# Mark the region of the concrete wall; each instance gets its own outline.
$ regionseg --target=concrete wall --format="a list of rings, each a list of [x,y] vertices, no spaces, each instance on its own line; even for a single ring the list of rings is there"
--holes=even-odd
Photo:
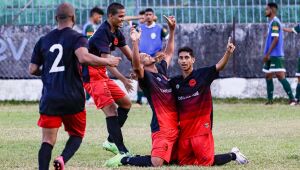
[[[224,98],[234,97],[239,98],[262,98],[266,97],[266,84],[264,79],[255,79],[233,78],[227,78],[223,79],[219,79],[213,82],[211,88],[213,97]],[[35,101],[39,100],[40,96],[41,96],[42,84],[40,80],[0,80],[0,100],[16,100]],[[274,97],[287,97],[281,85],[278,80],[274,80]],[[136,91],[137,83],[135,80],[133,83],[134,88],[134,92],[129,94],[131,100],[136,101]],[[287,79],[291,84],[292,88],[294,92],[297,84],[297,79]],[[115,82],[125,91],[126,91],[122,83],[118,80]]]
[[[39,37],[49,32],[52,28],[49,26],[0,26],[0,78],[14,79],[35,78],[28,75],[27,70],[33,48]],[[194,49],[197,60],[195,66],[197,68],[214,64],[223,56],[228,37],[232,34],[232,24],[178,24],[176,31],[175,44],[176,50],[183,46],[189,46]],[[264,75],[261,71],[262,65],[263,51],[267,26],[266,24],[241,24],[236,26],[236,35],[235,33],[237,49],[234,56],[228,64],[227,68],[221,73],[221,77],[232,77],[255,78],[263,77]],[[300,47],[300,38],[298,38],[293,34],[285,34],[285,49],[286,57],[287,75],[293,77],[296,71],[297,58]],[[130,69],[128,66],[130,62],[124,59],[119,68],[124,75],[129,76]],[[179,74],[179,69],[176,63],[177,55],[175,55],[170,68],[170,74],[171,76]],[[125,37],[129,37],[128,26],[123,29]],[[117,56],[122,56],[120,52],[116,51],[114,54]],[[290,27],[295,25],[289,24]],[[131,44],[128,39],[128,44]]]

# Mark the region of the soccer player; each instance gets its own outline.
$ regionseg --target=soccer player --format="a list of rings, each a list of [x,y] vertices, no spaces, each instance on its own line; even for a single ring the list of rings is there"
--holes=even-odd
[[[148,7],[145,11],[145,24],[142,24],[140,27],[142,31],[141,40],[139,45],[140,49],[140,52],[148,54],[151,56],[155,56],[158,51],[159,53],[162,49],[162,42],[163,38],[166,38],[168,34],[167,30],[154,22],[155,15],[153,9],[149,8]]]
[[[289,83],[286,79],[285,74],[286,71],[284,67],[284,55],[283,44],[284,40],[283,33],[283,28],[280,21],[276,16],[277,11],[278,7],[276,3],[271,2],[267,4],[265,11],[265,15],[270,19],[268,30],[268,34],[265,47],[264,54],[265,55],[263,60],[264,62],[263,72],[265,72],[266,76],[267,92],[268,100],[266,104],[267,105],[273,104],[273,93],[274,89],[273,80],[274,73],[282,85],[289,98],[289,105],[295,105],[296,103]]]
[[[161,166],[165,163],[169,163],[175,146],[174,146],[178,136],[178,119],[175,102],[171,87],[168,80],[167,73],[167,69],[170,64],[174,51],[174,41],[175,21],[174,17],[166,18],[170,29],[170,38],[167,45],[166,52],[159,54],[159,58],[163,56],[164,59],[159,63],[156,63],[156,59],[146,54],[139,53],[139,47],[138,45],[141,34],[141,32],[138,33],[135,28],[131,28],[131,38],[133,46],[133,68],[138,78],[139,83],[145,94],[148,100],[153,113],[151,124],[152,140],[152,147],[151,156],[139,156],[129,157],[124,154],[119,154],[107,161],[105,166],[112,167],[116,167],[122,165],[130,165],[147,167],[152,166],[156,167]]]
[[[91,37],[98,28],[100,25],[102,21],[102,18],[104,14],[103,10],[97,7],[95,7],[91,9],[90,12],[89,16],[90,16],[89,20],[83,27],[83,35],[87,36],[88,40]]]
[[[91,9],[90,12],[89,16],[90,16],[89,20],[83,27],[83,35],[87,36],[88,40],[91,37],[98,28],[100,25],[102,21],[102,18],[104,14],[103,10],[97,7],[95,7]],[[94,102],[88,93],[86,91],[86,103],[89,104],[94,104]]]
[[[211,83],[218,77],[219,71],[223,70],[235,48],[235,46],[230,42],[228,42],[226,51],[222,59],[215,65],[194,70],[193,65],[196,59],[193,53],[193,50],[188,47],[183,47],[178,50],[178,63],[182,71],[182,75],[172,78],[170,82],[171,85],[176,98],[177,111],[179,115],[180,129],[177,152],[178,153],[177,157],[179,165],[197,165],[201,166],[222,165],[232,160],[236,160],[239,163],[243,164],[248,162],[245,156],[240,153],[238,148],[233,148],[231,153],[214,156],[214,141],[212,133],[213,112],[212,99],[210,88]]]
[[[298,62],[298,68],[296,74],[297,79],[298,77],[298,84],[296,90],[296,95],[295,97],[297,101],[297,104],[299,104],[300,100],[300,55],[299,53]],[[297,34],[300,33],[300,24],[299,24],[293,28],[284,28],[282,29],[286,32],[293,33]]]
[[[116,154],[120,152],[124,153],[128,153],[128,151],[124,144],[121,129],[125,122],[128,116],[128,113],[131,107],[131,102],[129,98],[114,81],[109,78],[106,73],[106,66],[97,67],[89,66],[83,66],[83,75],[84,87],[89,94],[93,97],[96,107],[104,112],[106,116],[106,122],[109,135],[107,139],[103,144],[103,148]],[[125,10],[124,6],[118,3],[111,3],[107,9],[107,14],[108,20],[103,23],[89,40],[89,51],[93,54],[102,58],[107,58],[111,57],[111,53],[117,46],[130,61],[132,57],[132,52],[126,43],[125,38],[119,29],[123,24],[125,14]],[[133,88],[130,80],[125,77],[114,67],[107,67],[108,70],[120,80],[121,80],[128,92],[130,92]],[[118,108],[114,105],[117,104]]]
[[[40,74],[43,84],[43,89],[39,107],[40,117],[37,124],[42,128],[42,143],[38,154],[39,170],[48,170],[51,157],[52,149],[55,144],[58,130],[63,122],[65,129],[69,134],[69,138],[61,155],[55,159],[54,164],[56,170],[64,170],[64,164],[68,162],[78,149],[81,143],[85,133],[86,121],[85,100],[83,85],[80,73],[79,64],[104,65],[116,66],[119,62],[120,58],[99,58],[89,53],[87,47],[87,40],[83,35],[76,32],[72,28],[75,23],[75,11],[71,4],[63,3],[57,7],[55,20],[58,22],[58,27],[49,33],[39,39],[34,48],[29,69],[30,74],[39,76]]]

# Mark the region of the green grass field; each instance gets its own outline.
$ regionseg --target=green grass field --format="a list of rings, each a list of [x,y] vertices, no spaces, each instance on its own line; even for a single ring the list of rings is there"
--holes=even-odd
[[[213,169],[300,169],[300,106],[293,107],[285,105],[279,104],[271,106],[266,106],[256,103],[245,104],[247,103],[227,104],[219,101],[214,106],[214,127],[215,149],[216,153],[221,153],[228,152],[233,146],[238,146],[243,153],[250,159],[250,164],[243,166],[237,165],[233,162],[221,167],[213,167]],[[33,103],[29,104],[14,104],[2,103],[0,106],[0,169],[37,169],[37,153],[40,145],[41,135],[41,131],[36,124],[38,117],[38,105]],[[79,151],[67,165],[66,169],[106,169],[101,165],[109,158],[113,155],[102,149],[100,144],[105,140],[107,134],[104,116],[102,112],[96,110],[93,106],[87,108],[87,130],[85,139]],[[126,144],[134,154],[149,154],[151,146],[149,122],[150,124],[151,113],[148,106],[134,107],[131,111],[127,122],[123,128],[123,133]],[[56,157],[62,150],[67,139],[67,135],[62,128],[59,134],[57,143],[53,151],[52,158]],[[198,169],[198,167],[170,167],[166,166],[160,169]],[[138,169],[135,167],[121,167],[129,169]]]

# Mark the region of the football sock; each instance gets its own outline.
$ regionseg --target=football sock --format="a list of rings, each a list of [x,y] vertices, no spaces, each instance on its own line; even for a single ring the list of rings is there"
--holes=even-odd
[[[274,90],[273,79],[266,79],[267,89],[267,94],[268,100],[273,100],[273,92]]]
[[[228,154],[223,154],[215,155],[214,157],[214,161],[213,165],[217,165],[217,166],[226,164],[227,163],[233,161],[231,160],[236,160],[236,154],[234,153],[226,153]]]
[[[121,159],[121,163],[124,165],[140,166],[141,167],[150,167],[152,166],[151,157],[150,155],[145,155],[147,156],[141,156],[129,157],[125,157]]]
[[[47,170],[49,169],[49,165],[51,158],[52,151],[53,147],[51,144],[45,142],[44,141],[41,145],[38,155],[39,170]]]
[[[91,97],[89,93],[87,92],[85,92],[86,96],[86,100],[87,102],[90,98]]]
[[[123,126],[126,121],[128,117],[128,113],[130,110],[131,109],[127,109],[119,107],[118,107],[117,111],[118,113],[118,120],[120,127],[124,127]],[[112,139],[111,135],[109,135],[107,140],[112,143],[113,143],[113,139]]]
[[[125,153],[129,152],[128,151],[123,142],[123,138],[120,125],[119,124],[117,116],[111,116],[106,118],[107,129],[109,134],[116,145],[119,151]]]
[[[120,127],[124,127],[123,126],[126,121],[128,117],[128,113],[130,110],[131,109],[127,109],[119,107],[118,108],[117,110],[118,114],[118,120]]]
[[[296,97],[299,103],[300,99],[300,83],[297,84],[296,93]]]
[[[289,100],[294,100],[294,98],[290,85],[288,81],[284,78],[285,79],[281,79],[279,80],[283,87],[289,98]]]
[[[64,163],[68,162],[69,160],[75,153],[79,148],[82,142],[82,137],[74,136],[70,136],[61,155],[63,157]]]

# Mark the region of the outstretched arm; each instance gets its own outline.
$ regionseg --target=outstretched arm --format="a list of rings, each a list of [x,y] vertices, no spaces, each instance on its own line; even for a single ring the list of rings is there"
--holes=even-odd
[[[166,17],[164,14],[164,18],[166,19],[168,26],[170,30],[170,32],[168,41],[165,52],[166,56],[165,57],[165,62],[166,60],[168,67],[174,54],[174,40],[176,24],[175,17],[173,16]]]
[[[110,66],[114,67],[118,66],[119,63],[121,59],[120,57],[102,58],[96,56],[88,52],[88,49],[85,47],[79,47],[75,52],[76,57],[77,55],[78,60],[81,64],[85,64],[95,66]]]
[[[291,33],[294,32],[293,29],[294,28],[283,28],[283,31]]]
[[[233,43],[231,41],[231,37],[229,37],[227,47],[227,49],[224,55],[220,61],[216,64],[216,70],[219,71],[223,70],[228,62],[229,59],[232,55],[235,49],[235,47]]]
[[[130,37],[132,41],[133,49],[133,58],[132,63],[133,69],[136,74],[137,77],[139,78],[143,78],[144,76],[144,69],[142,65],[141,64],[139,50],[139,40],[141,35],[141,31],[140,29],[138,33],[134,27],[132,27],[130,31]]]

